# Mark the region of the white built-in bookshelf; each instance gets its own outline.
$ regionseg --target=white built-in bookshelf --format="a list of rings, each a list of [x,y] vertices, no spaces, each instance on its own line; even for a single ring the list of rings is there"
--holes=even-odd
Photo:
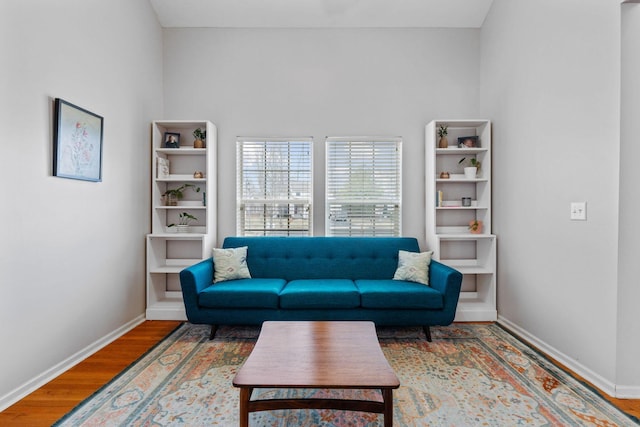
[[[435,120],[426,125],[426,175],[426,242],[435,259],[459,270],[463,275],[462,290],[455,321],[497,321],[496,296],[496,236],[492,233],[491,198],[492,194],[491,175],[491,122],[487,120]],[[462,166],[474,158],[481,164],[477,176],[472,178],[465,176]],[[440,126],[447,126],[448,146],[440,148],[438,130]],[[481,221],[482,229],[480,233],[472,233],[469,227],[472,221]],[[460,148],[458,138],[475,137],[476,142]],[[466,162],[459,163],[464,158]]]
[[[173,120],[160,120],[152,122],[151,154],[151,232],[147,237],[146,318],[152,320],[187,320],[180,286],[179,273],[182,269],[210,256],[216,241],[216,158],[217,131],[215,125],[209,121]],[[194,147],[193,131],[198,128],[206,131],[206,145],[203,149]],[[168,226],[179,222],[179,215],[186,213],[196,218],[186,230],[178,230],[177,226]],[[183,198],[175,201],[168,201],[164,194],[169,190],[185,186]],[[166,139],[172,134],[179,134],[179,148],[166,148]]]

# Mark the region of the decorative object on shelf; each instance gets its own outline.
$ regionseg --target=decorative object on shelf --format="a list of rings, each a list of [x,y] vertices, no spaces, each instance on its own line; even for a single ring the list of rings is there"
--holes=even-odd
[[[445,124],[443,124],[439,126],[438,131],[438,135],[440,138],[438,148],[448,148],[448,141],[447,137],[448,133],[448,126]]]
[[[180,133],[170,132],[165,132],[164,135],[164,148],[179,148],[180,146]]]
[[[194,178],[199,179],[204,178],[204,176],[203,172],[199,171],[195,171],[193,175]]]
[[[182,233],[189,232],[190,223],[197,220],[196,217],[186,212],[183,212],[179,214],[178,224],[173,223],[166,226],[170,228],[175,226],[178,233]]]
[[[184,191],[188,188],[192,188],[196,193],[200,192],[200,187],[188,183],[180,186],[174,189],[170,189],[166,191],[162,195],[165,199],[165,206],[177,206],[179,200],[183,199],[184,195]]]
[[[103,117],[56,97],[54,110],[53,155],[53,175],[59,177],[97,182],[101,181],[102,152],[103,136]]]
[[[449,172],[441,172],[440,174],[440,178],[443,179],[449,179],[450,177],[450,176]]]
[[[469,224],[468,228],[472,234],[481,234],[482,232],[483,225],[482,221],[478,220],[471,220]]]
[[[163,204],[166,206],[177,206],[177,196],[173,193],[166,193],[162,195],[163,200]]]
[[[477,167],[465,167],[464,170],[464,174],[466,179],[475,179],[477,175]]]
[[[161,157],[157,157],[157,178],[160,179],[165,179],[169,178],[170,172],[170,162],[168,159]]]
[[[461,198],[462,206],[465,207],[470,207],[471,205],[471,197],[463,197]]]
[[[193,134],[194,138],[195,138],[193,147],[196,148],[205,148],[206,146],[205,142],[206,138],[206,130],[202,130],[201,128],[198,128],[194,130]]]
[[[458,140],[458,147],[461,148],[475,148],[479,147],[478,137],[476,136],[467,136],[465,137],[459,137]]]
[[[474,158],[468,158],[464,157],[459,160],[458,164],[468,165],[464,166],[464,170],[465,178],[470,179],[475,179],[479,170],[481,166],[481,162]]]

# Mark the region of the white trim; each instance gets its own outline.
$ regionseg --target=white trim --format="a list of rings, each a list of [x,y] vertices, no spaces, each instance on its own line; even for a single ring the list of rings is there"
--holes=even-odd
[[[50,381],[79,363],[109,344],[119,338],[145,321],[144,315],[140,315],[124,325],[101,338],[54,366],[38,375],[17,388],[11,391],[0,398],[0,412],[12,405]]]
[[[308,141],[313,142],[313,136],[309,136],[281,137],[277,136],[267,137],[260,137],[240,136],[236,136],[236,142],[244,143],[245,142],[288,142],[292,141],[299,142]]]
[[[180,306],[169,306],[160,304],[156,307],[146,308],[146,320],[170,320],[187,321],[186,311],[183,303],[181,302]],[[182,298],[182,292],[176,292],[179,296],[179,298]],[[166,295],[168,292],[164,294],[169,298],[176,298],[171,295]]]
[[[616,385],[616,398],[623,399],[640,399],[640,386],[630,386]]]
[[[325,139],[326,142],[397,142],[401,143],[404,139],[400,136],[335,136],[331,137],[327,136]]]
[[[583,378],[608,395],[617,398],[636,399],[640,398],[640,387],[634,386],[620,386],[610,381],[556,349],[502,316],[498,316],[498,323],[516,335],[527,341],[543,353],[548,356],[556,360]]]
[[[465,307],[464,299],[462,297],[463,293],[460,293],[461,297],[456,312],[454,320],[456,322],[477,322],[496,321],[497,317],[496,309],[486,308],[479,308],[473,307],[473,302],[468,303],[470,307]]]

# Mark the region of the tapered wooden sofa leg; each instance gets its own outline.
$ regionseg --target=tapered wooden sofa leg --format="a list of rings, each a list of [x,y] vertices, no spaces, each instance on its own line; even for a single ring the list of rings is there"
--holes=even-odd
[[[428,342],[432,342],[432,339],[430,331],[430,327],[428,326],[423,326],[423,329],[426,336],[426,338]]]
[[[213,340],[217,331],[217,325],[211,325],[211,329],[210,333],[209,340]]]

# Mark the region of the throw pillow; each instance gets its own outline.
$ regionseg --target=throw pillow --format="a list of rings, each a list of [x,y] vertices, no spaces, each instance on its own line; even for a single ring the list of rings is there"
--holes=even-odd
[[[420,253],[400,250],[398,256],[398,266],[393,279],[396,280],[400,280],[411,281],[424,284],[429,286],[429,266],[431,261],[432,251]]]
[[[214,283],[228,280],[252,278],[251,277],[246,260],[248,246],[236,248],[224,249],[213,248],[214,274]]]

